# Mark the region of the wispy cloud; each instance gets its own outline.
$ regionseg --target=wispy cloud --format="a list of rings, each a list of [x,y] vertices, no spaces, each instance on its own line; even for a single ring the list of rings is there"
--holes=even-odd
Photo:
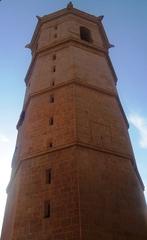
[[[0,134],[0,142],[4,143],[8,143],[9,141],[9,139],[4,135]]]
[[[147,119],[137,114],[131,114],[129,117],[129,122],[135,126],[138,131],[140,137],[139,142],[139,143],[142,148],[146,148],[147,150]]]

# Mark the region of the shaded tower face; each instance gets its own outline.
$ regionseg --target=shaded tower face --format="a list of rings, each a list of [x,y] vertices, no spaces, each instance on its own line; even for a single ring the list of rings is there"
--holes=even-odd
[[[1,240],[7,240],[109,240],[147,240],[146,207],[143,192],[143,185],[137,169],[128,133],[128,124],[119,99],[116,88],[116,76],[108,55],[108,50],[110,46],[102,25],[102,17],[96,17],[75,9],[70,2],[67,8],[43,17],[38,17],[38,23],[31,42],[28,46],[32,52],[32,61],[25,79],[26,85],[26,93],[22,112],[17,126],[18,134],[15,151],[12,163],[12,174],[8,189],[8,195]]]

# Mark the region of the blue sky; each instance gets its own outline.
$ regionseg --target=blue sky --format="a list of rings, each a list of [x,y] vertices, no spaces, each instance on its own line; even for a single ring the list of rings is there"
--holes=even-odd
[[[74,0],[73,3],[75,7],[97,16],[101,15],[105,16],[103,22],[110,42],[116,46],[110,50],[110,56],[118,78],[118,89],[122,104],[130,123],[130,134],[135,154],[138,167],[144,183],[147,189],[147,107],[146,109],[147,96],[147,29],[146,25],[147,21],[147,0]],[[50,13],[65,7],[68,1],[66,0],[27,0],[23,1],[17,0],[2,0],[0,3],[0,157],[0,230],[1,227],[6,196],[5,190],[9,180],[11,161],[15,145],[16,134],[17,134],[15,127],[21,111],[25,88],[24,78],[31,60],[31,55],[29,50],[25,49],[25,45],[30,42],[33,32],[37,22],[36,15],[42,16]]]

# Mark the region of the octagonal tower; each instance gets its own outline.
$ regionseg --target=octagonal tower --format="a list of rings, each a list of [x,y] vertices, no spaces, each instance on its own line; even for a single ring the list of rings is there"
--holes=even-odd
[[[102,16],[96,17],[74,8],[71,2],[66,8],[51,14],[38,18],[38,23],[32,38],[31,43],[26,46],[32,50],[32,60],[25,79],[26,85],[26,92],[22,112],[17,125],[18,135],[12,165],[12,173],[8,189],[8,198],[6,207],[1,240],[125,240],[147,240],[146,207],[143,192],[144,188],[137,169],[128,133],[128,123],[119,99],[116,87],[117,79],[107,51],[111,46],[105,33],[102,23]]]

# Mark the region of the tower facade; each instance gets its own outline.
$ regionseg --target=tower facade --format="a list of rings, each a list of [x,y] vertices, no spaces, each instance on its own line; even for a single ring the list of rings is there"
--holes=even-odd
[[[137,169],[128,133],[128,123],[119,99],[116,87],[117,79],[107,51],[111,46],[105,33],[102,23],[102,17],[96,17],[76,9],[70,2],[66,8],[43,17],[38,17],[38,23],[32,38],[31,42],[28,46],[32,52],[32,61],[25,79],[26,85],[26,92],[22,112],[17,125],[18,131],[16,146],[12,162],[12,173],[9,185],[7,190],[8,194],[1,240],[113,240],[147,240],[146,205],[143,193],[144,187]]]

